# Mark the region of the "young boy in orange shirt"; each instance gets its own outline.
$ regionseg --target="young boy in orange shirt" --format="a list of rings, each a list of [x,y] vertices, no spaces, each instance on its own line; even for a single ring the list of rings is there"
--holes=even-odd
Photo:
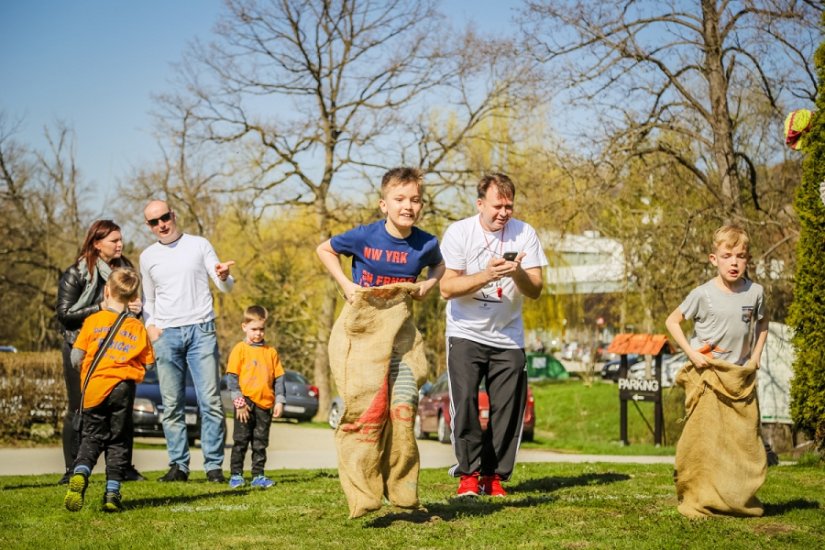
[[[231,454],[229,487],[238,488],[244,485],[243,463],[248,446],[252,446],[252,487],[269,488],[274,483],[264,475],[271,419],[282,415],[285,401],[285,387],[284,372],[277,350],[264,342],[265,324],[269,313],[263,306],[254,305],[247,308],[241,326],[245,334],[245,340],[236,344],[230,355],[227,366],[227,384],[235,407],[233,437],[234,444]]]
[[[110,344],[104,351],[83,392],[81,442],[63,503],[68,511],[78,511],[82,508],[90,474],[100,455],[106,453],[106,489],[103,500],[103,510],[109,512],[122,511],[121,483],[130,465],[131,445],[133,438],[133,405],[135,397],[135,384],[143,380],[146,368],[153,368],[155,362],[153,350],[142,322],[131,316],[125,318]],[[85,320],[71,352],[72,365],[77,368],[82,366],[80,380],[86,381],[93,360],[106,336],[128,304],[139,297],[140,280],[137,272],[130,268],[119,268],[112,272],[104,289],[105,308]]]

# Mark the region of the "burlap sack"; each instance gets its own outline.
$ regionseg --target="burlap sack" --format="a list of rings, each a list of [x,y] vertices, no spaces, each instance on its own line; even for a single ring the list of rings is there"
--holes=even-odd
[[[759,516],[763,515],[763,506],[755,494],[765,481],[767,466],[766,455],[760,432],[760,420],[756,390],[756,365],[751,361],[742,367],[725,361],[711,359],[711,366],[699,369],[690,364],[684,366],[677,375],[676,382],[685,388],[686,419],[683,431],[677,444],[674,475],[679,503],[677,511],[688,517],[703,517],[712,515]]]
[[[344,403],[344,411],[335,435],[341,484],[347,498],[351,519],[381,508],[383,495],[394,505],[407,508],[418,506],[419,453],[413,431],[419,388],[428,375],[422,337],[413,324],[411,295],[419,287],[410,283],[399,283],[382,287],[360,289],[350,304],[346,304],[331,333],[329,344],[330,365],[335,382]]]

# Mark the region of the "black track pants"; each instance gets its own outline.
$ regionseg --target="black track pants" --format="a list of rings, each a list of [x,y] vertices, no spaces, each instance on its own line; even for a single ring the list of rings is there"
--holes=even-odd
[[[527,391],[526,357],[523,349],[508,349],[496,348],[462,338],[450,337],[448,344],[448,374],[451,402],[452,438],[457,464],[449,471],[453,476],[468,475],[478,471],[481,475],[499,474],[503,480],[509,479],[514,467],[522,430]],[[481,380],[485,381],[490,403],[490,413],[487,430],[482,433],[478,408],[478,388]]]
[[[130,466],[131,450],[133,439],[133,405],[135,397],[135,381],[127,380],[118,383],[100,405],[83,411],[82,437],[75,465],[85,465],[92,471],[101,453],[106,452],[106,478],[123,482],[126,469]]]

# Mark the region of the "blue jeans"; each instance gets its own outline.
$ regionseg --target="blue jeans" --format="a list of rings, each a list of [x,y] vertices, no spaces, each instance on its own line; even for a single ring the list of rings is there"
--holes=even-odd
[[[222,468],[224,456],[225,422],[220,395],[218,351],[214,320],[203,323],[163,329],[160,337],[153,343],[155,352],[161,397],[164,407],[162,421],[171,466],[175,464],[188,473],[190,457],[185,419],[185,396],[186,372],[188,368],[194,384],[201,416],[201,442],[205,471]]]

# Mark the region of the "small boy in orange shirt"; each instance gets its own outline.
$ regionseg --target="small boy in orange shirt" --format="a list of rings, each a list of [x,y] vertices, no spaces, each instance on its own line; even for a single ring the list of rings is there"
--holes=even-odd
[[[227,364],[227,385],[235,407],[233,437],[234,444],[231,454],[229,487],[238,488],[244,485],[243,464],[246,452],[251,442],[252,452],[252,487],[267,488],[273,486],[273,481],[263,475],[272,417],[281,417],[285,401],[285,386],[284,371],[277,350],[264,342],[265,324],[269,313],[263,306],[253,305],[246,309],[241,327],[247,337],[233,348]]]
[[[143,323],[130,315],[124,319],[109,345],[103,352],[84,389],[82,403],[82,430],[81,441],[64,501],[67,511],[78,511],[82,508],[90,474],[101,453],[106,454],[106,488],[103,500],[103,511],[118,512],[122,510],[121,482],[125,480],[124,473],[130,468],[131,444],[133,437],[133,405],[135,397],[135,385],[143,380],[146,368],[153,368],[156,360]],[[139,296],[140,280],[137,272],[130,268],[118,268],[112,272],[104,288],[104,308],[85,320],[71,352],[72,365],[77,368],[82,366],[80,380],[85,381],[99,348],[120,315]]]

